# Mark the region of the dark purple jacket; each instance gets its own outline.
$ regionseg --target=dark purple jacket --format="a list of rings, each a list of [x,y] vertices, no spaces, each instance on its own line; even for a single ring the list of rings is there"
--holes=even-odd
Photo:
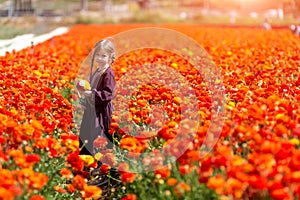
[[[114,96],[115,92],[116,83],[115,80],[115,74],[111,67],[109,67],[101,76],[98,82],[96,89],[94,90],[95,94],[95,106],[96,116],[99,117],[100,127],[106,129],[107,129],[107,127],[111,122],[111,117],[113,110],[112,100]]]

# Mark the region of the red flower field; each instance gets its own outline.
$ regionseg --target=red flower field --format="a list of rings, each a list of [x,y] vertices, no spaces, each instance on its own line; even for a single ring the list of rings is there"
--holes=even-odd
[[[77,25],[72,27],[69,32],[32,47],[0,57],[0,199],[90,199],[100,199],[104,194],[103,189],[87,184],[88,169],[97,167],[97,161],[101,160],[105,164],[99,169],[109,176],[112,167],[119,171],[122,186],[109,188],[110,198],[125,199],[287,199],[300,199],[300,107],[300,38],[292,34],[288,28],[266,30],[259,28],[186,25],[161,25],[157,26],[178,31],[197,41],[210,55],[222,77],[222,82],[225,92],[225,120],[219,139],[211,152],[205,152],[206,156],[201,156],[200,149],[211,123],[213,101],[211,101],[210,92],[202,78],[187,61],[173,53],[160,50],[140,49],[118,57],[113,67],[118,81],[131,66],[160,62],[179,72],[193,87],[200,108],[198,112],[201,123],[193,135],[189,135],[192,124],[186,124],[185,129],[177,129],[181,119],[180,108],[182,100],[169,89],[161,85],[142,85],[132,94],[134,98],[128,98],[126,91],[119,91],[128,102],[127,115],[118,111],[114,112],[110,131],[114,136],[119,148],[116,152],[102,151],[94,156],[79,156],[78,127],[73,120],[78,98],[71,92],[81,64],[97,41],[123,31],[147,26],[146,25]],[[156,127],[163,127],[157,132],[145,129],[137,134],[134,127],[146,127],[150,124]],[[193,136],[193,141],[188,144],[184,140],[172,143],[175,136]],[[165,111],[165,121],[160,121],[161,113],[154,105],[159,103]],[[189,145],[183,155],[176,156],[183,145]],[[151,166],[153,170],[146,173],[136,173],[141,168],[146,169]],[[102,149],[103,138],[98,138],[95,144]],[[145,152],[152,152],[156,157],[141,157]],[[175,162],[170,162],[166,155],[177,158]],[[127,82],[133,85],[138,77]],[[215,85],[221,84],[221,80],[215,80]],[[158,151],[166,146],[165,153]],[[166,148],[171,142],[172,148]]]

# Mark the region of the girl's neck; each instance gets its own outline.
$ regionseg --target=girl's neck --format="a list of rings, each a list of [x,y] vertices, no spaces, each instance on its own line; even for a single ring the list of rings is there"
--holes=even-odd
[[[97,71],[101,71],[106,69],[110,67],[110,65],[104,65],[106,66],[99,67],[98,66]]]

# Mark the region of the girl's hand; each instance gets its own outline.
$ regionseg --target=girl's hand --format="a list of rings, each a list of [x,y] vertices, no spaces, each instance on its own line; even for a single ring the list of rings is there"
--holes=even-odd
[[[90,90],[85,90],[83,93],[84,96],[86,97],[90,97],[92,93],[92,91]]]

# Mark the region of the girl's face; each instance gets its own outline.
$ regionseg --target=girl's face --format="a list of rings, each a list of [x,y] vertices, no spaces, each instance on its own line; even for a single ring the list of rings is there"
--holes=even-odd
[[[98,68],[101,68],[107,65],[107,64],[110,65],[111,63],[111,58],[110,54],[109,54],[105,51],[101,49],[97,51],[95,55],[95,60],[98,65]]]

